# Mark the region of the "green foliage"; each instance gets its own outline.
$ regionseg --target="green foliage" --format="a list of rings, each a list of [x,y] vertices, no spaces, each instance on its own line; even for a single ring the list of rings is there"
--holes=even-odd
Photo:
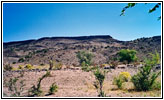
[[[77,54],[78,59],[79,58],[80,65],[81,64],[84,62],[85,62],[85,64],[90,66],[92,64],[91,59],[92,61],[93,55],[90,53],[88,53],[84,51],[79,51]]]
[[[12,78],[11,77],[7,83],[6,81],[6,86],[7,86],[9,91],[13,94],[10,95],[13,97],[19,97],[23,96],[22,91],[23,93],[25,85],[24,82],[26,80],[20,80],[20,77],[21,79],[24,75],[24,72],[21,72],[20,76]]]
[[[126,9],[134,7],[136,4],[137,3],[128,3],[127,6],[122,9],[120,16],[124,16],[124,14],[126,10]]]
[[[114,77],[113,83],[116,85],[117,85],[117,86],[120,90],[122,87],[122,85],[123,83],[128,81],[131,77],[129,73],[127,72],[121,72],[118,77]]]
[[[93,54],[85,52],[86,51],[79,51],[77,54],[77,56],[79,60],[80,65],[82,66],[82,70],[86,71],[90,71],[90,70],[89,66],[93,63],[91,61],[93,57]]]
[[[44,66],[46,64],[41,63],[40,66]]]
[[[54,83],[50,86],[49,93],[50,95],[55,93],[56,91],[57,93],[58,86]]]
[[[150,13],[154,12],[157,8],[160,8],[158,7],[162,4],[161,3],[157,3],[153,8],[149,10],[149,14]]]
[[[30,88],[29,92],[29,96],[41,96],[42,92],[42,90],[34,85]]]
[[[20,63],[25,61],[24,58],[20,58],[18,61],[19,63],[20,61]]]
[[[161,81],[155,81],[153,85],[152,84],[152,89],[157,90],[161,90]]]
[[[117,86],[120,90],[122,88],[123,80],[119,77],[114,77],[113,83],[116,85],[117,85]]]
[[[16,62],[11,63],[14,64],[16,64]]]
[[[4,70],[7,71],[11,71],[12,70],[12,66],[10,64],[6,64],[4,67]]]
[[[124,7],[121,12],[120,16],[124,16],[125,15],[125,11],[129,8],[135,7],[134,6],[138,3],[128,3],[127,6]],[[149,13],[151,13],[155,11],[156,11],[157,7],[158,9],[161,4],[162,3],[156,3],[154,7],[149,10]],[[161,17],[162,16],[158,17],[158,20],[162,19],[161,18]],[[147,4],[146,2],[145,4]]]
[[[150,59],[146,59],[144,66],[143,66],[137,74],[132,77],[132,81],[134,84],[135,88],[139,91],[146,91],[151,90],[153,85],[155,82],[155,81],[157,78],[161,73],[161,72],[156,73],[152,71],[154,66],[159,63],[159,54],[156,52],[155,54],[151,54],[152,56],[152,58]]]
[[[123,49],[121,50],[120,50],[118,54],[119,54],[120,58],[119,58],[121,62],[123,62],[127,61],[127,63],[133,62],[137,60],[136,52],[137,53],[135,50]]]
[[[94,74],[97,81],[94,83],[94,85],[97,90],[99,94],[99,95],[97,96],[102,97],[106,96],[103,90],[102,91],[103,85],[103,81],[104,83],[106,71],[103,70],[98,67],[97,68],[95,72],[94,70]]]
[[[49,70],[56,69],[54,70],[58,70],[62,69],[62,63],[61,62],[57,63],[54,61],[50,60],[49,63],[50,67]]]
[[[30,89],[29,92],[29,96],[41,96],[42,92],[41,87],[41,81],[45,78],[50,76],[50,72],[48,71],[47,70],[46,74],[45,74],[40,78],[39,79],[36,87],[34,84]]]

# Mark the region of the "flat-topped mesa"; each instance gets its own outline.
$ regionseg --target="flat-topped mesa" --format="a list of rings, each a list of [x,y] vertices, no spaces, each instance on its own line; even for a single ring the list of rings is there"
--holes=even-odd
[[[113,38],[109,35],[93,35],[91,36],[84,36],[70,37],[46,37],[38,39],[37,41],[41,40],[50,39],[67,39],[80,40],[84,40],[88,39],[86,40],[91,39],[111,39]]]
[[[35,39],[20,41],[6,42],[2,43],[5,45],[17,44],[22,43],[23,44],[27,44],[34,41],[39,41],[47,39],[53,40],[51,39],[67,39],[80,40],[96,39],[111,39],[113,38],[109,35],[93,35],[91,36],[79,36],[75,37],[77,36],[73,37],[63,37],[65,36],[61,37],[44,37],[39,39]]]

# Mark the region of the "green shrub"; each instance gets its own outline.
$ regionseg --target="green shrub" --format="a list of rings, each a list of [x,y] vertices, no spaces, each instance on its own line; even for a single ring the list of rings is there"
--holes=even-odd
[[[116,85],[117,85],[117,86],[120,90],[122,88],[123,80],[119,77],[114,77],[113,83]]]
[[[80,65],[82,66],[82,70],[87,71],[91,70],[90,69],[90,68],[87,67],[91,66],[92,62],[91,59],[92,61],[93,55],[93,54],[85,52],[86,51],[80,51],[78,52],[77,53],[77,57],[79,60]]]
[[[46,64],[41,63],[40,66],[44,66]]]
[[[123,83],[128,81],[131,77],[129,73],[127,72],[121,72],[118,77],[114,77],[113,84],[118,85],[116,86],[120,89],[122,89],[122,85]]]
[[[19,76],[11,78],[10,78],[8,82],[5,82],[6,85],[8,89],[11,93],[10,97],[19,97],[24,96],[23,93],[25,85],[24,81],[26,80],[20,80],[20,77],[21,79],[24,75],[24,72],[21,72]]]
[[[94,74],[97,81],[94,83],[94,85],[97,90],[99,94],[99,95],[97,96],[102,97],[106,96],[103,90],[102,91],[103,85],[103,83],[105,79],[105,76],[106,72],[98,67],[97,68],[95,72],[94,70]]]
[[[137,60],[136,52],[137,53],[135,50],[123,49],[121,50],[120,50],[118,54],[119,54],[120,58],[118,59],[122,62],[126,62],[129,63]]]
[[[16,62],[11,63],[14,64],[16,64]]]
[[[24,62],[25,61],[24,58],[21,58],[17,61],[20,62]]]
[[[132,76],[132,81],[135,87],[138,91],[146,91],[151,90],[153,85],[155,82],[155,81],[160,74],[161,72],[156,73],[154,72],[153,71],[153,67],[157,64],[159,64],[159,59],[160,59],[158,55],[160,55],[156,52],[155,54],[151,54],[152,56],[152,58],[150,59],[146,59],[144,65],[136,75]]]
[[[56,69],[54,70],[58,70],[62,69],[62,63],[61,62],[57,63],[54,61],[50,60],[49,62],[50,68],[49,66],[49,70]]]
[[[54,83],[50,86],[49,93],[50,95],[55,93],[56,91],[57,93],[58,86]]]
[[[161,82],[159,81],[155,81],[153,85],[152,84],[152,89],[157,90],[161,90]]]

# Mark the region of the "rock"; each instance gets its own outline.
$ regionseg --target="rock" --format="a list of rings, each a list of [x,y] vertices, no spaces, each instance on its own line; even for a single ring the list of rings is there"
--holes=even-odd
[[[118,65],[117,68],[124,69],[128,66],[126,65]]]
[[[127,67],[133,68],[135,66],[132,64],[127,64]]]

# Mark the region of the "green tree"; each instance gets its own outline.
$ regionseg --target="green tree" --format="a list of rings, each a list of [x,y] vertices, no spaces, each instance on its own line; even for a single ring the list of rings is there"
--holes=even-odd
[[[90,53],[88,53],[84,51],[80,51],[77,53],[77,57],[79,58],[80,65],[81,64],[84,62],[89,65],[91,65],[92,62],[91,61],[93,57],[94,56]]]
[[[124,7],[121,12],[120,16],[124,16],[125,15],[125,11],[129,8],[131,8],[137,5],[139,3],[128,3],[127,6]],[[156,11],[156,9],[160,7],[161,3],[155,3],[154,7],[149,10],[148,13],[152,13],[152,12]],[[159,16],[158,19],[159,21],[161,18],[161,16]],[[147,4],[146,2],[145,4]]]
[[[126,63],[129,63],[137,60],[136,52],[137,53],[135,50],[123,49],[121,50],[120,50],[118,54],[119,54],[120,58],[119,59],[121,62],[126,61],[128,62]]]
[[[97,90],[99,94],[98,96],[101,97],[105,97],[106,96],[103,90],[103,83],[105,79],[106,71],[99,68],[100,67],[95,67],[97,68],[95,72],[94,70],[94,74],[97,81],[94,83],[94,85]]]
[[[155,72],[153,72],[153,67],[157,66],[155,65],[160,63],[159,61],[160,57],[159,59],[159,54],[156,52],[155,54],[151,54],[152,58],[151,59],[147,59],[146,58],[145,63],[144,65],[136,75],[132,76],[132,79],[131,79],[136,89],[140,91],[146,91],[152,89],[152,87],[155,83],[156,78],[161,74],[161,71],[157,73]]]
[[[89,67],[92,63],[93,54],[88,52],[83,51],[79,51],[78,53],[77,51],[77,57],[79,60],[80,65],[82,66],[82,70],[88,71],[91,69]]]

